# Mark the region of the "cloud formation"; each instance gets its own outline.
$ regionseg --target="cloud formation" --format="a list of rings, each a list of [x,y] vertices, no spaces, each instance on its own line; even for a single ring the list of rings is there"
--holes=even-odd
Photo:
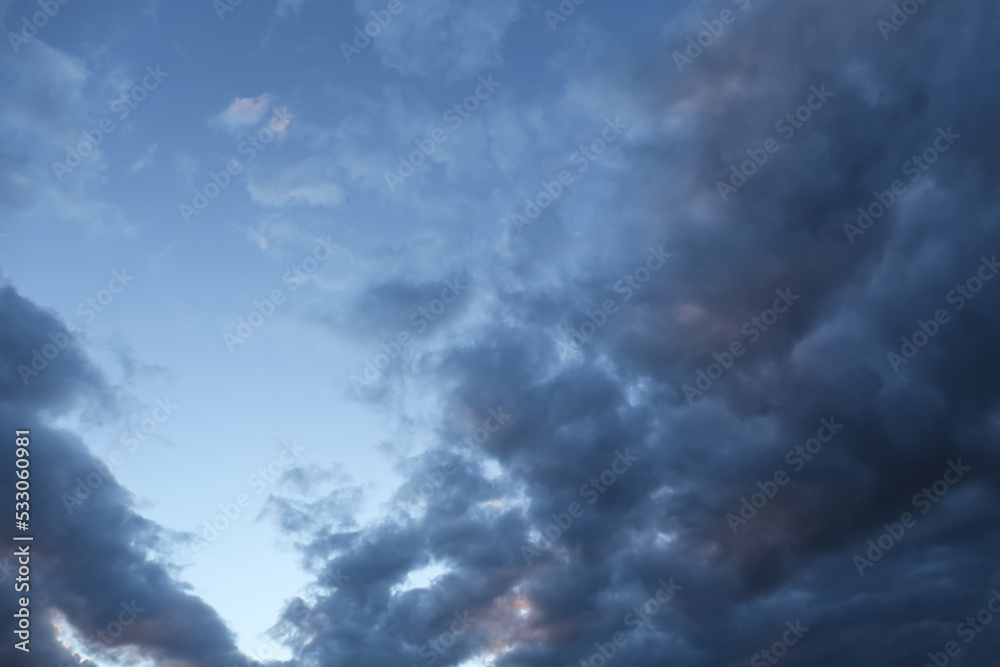
[[[31,426],[31,487],[32,527],[30,589],[32,632],[29,654],[13,647],[14,620],[9,614],[2,623],[5,640],[0,646],[0,661],[11,666],[102,664],[102,656],[131,660],[152,660],[155,664],[194,667],[245,664],[234,644],[233,635],[216,613],[176,578],[164,558],[176,538],[137,513],[132,494],[102,472],[101,463],[73,433],[46,426],[56,416],[81,406],[105,412],[120,410],[115,390],[81,353],[74,338],[27,387],[15,367],[65,329],[59,321],[18,294],[11,286],[0,287],[0,358],[4,359],[0,376],[0,426],[6,434]],[[17,568],[6,549],[2,562],[7,568],[0,594],[5,610],[18,609],[13,579]],[[70,626],[83,643],[83,650],[94,660],[82,663],[58,635]],[[4,475],[0,482],[0,494],[14,499],[14,475]],[[4,466],[14,471],[14,448],[5,447]],[[4,528],[5,543],[11,544],[11,528]],[[73,502],[86,495],[86,503]]]
[[[242,228],[242,236],[277,256],[285,243],[382,221],[371,244],[351,243],[352,274],[322,292],[296,310],[321,332],[391,359],[369,391],[356,391],[348,376],[322,379],[393,422],[382,450],[405,480],[379,518],[364,522],[357,515],[364,493],[346,477],[303,469],[290,472],[304,497],[269,496],[265,512],[292,540],[312,582],[291,598],[273,630],[293,655],[282,667],[330,665],[605,665],[724,667],[739,665],[920,665],[954,641],[967,664],[989,664],[1000,652],[1000,633],[975,617],[997,591],[1000,387],[996,378],[1000,255],[996,110],[999,18],[993,5],[926,3],[904,20],[880,3],[743,0],[690,9],[624,43],[581,20],[549,30],[541,10],[512,1],[469,6],[443,1],[408,4],[372,45],[384,64],[402,74],[454,83],[502,67],[519,46],[509,36],[523,9],[560,55],[530,67],[565,78],[536,96],[501,69],[501,92],[452,134],[393,200],[380,175],[436,125],[445,110],[393,87],[356,100],[331,131],[310,120],[294,126],[314,151],[299,159],[269,151],[246,175],[251,204],[284,208]],[[181,582],[168,554],[181,539],[140,515],[130,492],[110,476],[79,506],[65,498],[100,467],[79,436],[47,424],[79,407],[116,414],[121,391],[71,342],[28,387],[16,369],[63,325],[7,284],[0,288],[0,425],[8,435],[30,420],[35,445],[34,643],[31,661],[3,643],[0,663],[80,665],[58,632],[71,627],[95,662],[114,657],[172,667],[245,664],[223,619]],[[49,78],[20,79],[5,136],[20,137],[81,124],[54,102],[59,85],[77,96],[88,76],[83,63],[38,43],[23,67],[48,70]],[[18,194],[29,151],[21,146],[0,154],[0,208],[21,212],[42,197]],[[237,135],[268,120],[275,100],[270,93],[235,100],[214,120]],[[190,188],[209,157],[176,147],[176,170]],[[469,283],[455,306],[434,310],[444,282]],[[380,206],[345,214],[347,193],[368,195]],[[120,617],[132,621],[105,645],[101,635]],[[356,0],[356,15],[365,18],[385,4]],[[330,478],[338,487],[326,496],[309,496]],[[13,495],[10,475],[0,478],[0,496]],[[511,225],[513,211],[532,218],[530,226]],[[5,583],[0,598],[12,609],[14,593]],[[399,331],[413,340],[396,352]]]
[[[501,45],[511,24],[520,16],[519,0],[500,0],[486,4],[471,5],[454,0],[434,0],[430,2],[416,2],[412,0],[402,0],[403,9],[372,41],[372,47],[380,54],[383,64],[404,74],[427,76],[443,75],[449,79],[463,79],[473,77],[502,62]],[[372,19],[372,12],[385,11],[387,3],[383,0],[355,0],[356,14],[366,22]]]
[[[431,431],[439,443],[405,461],[416,468],[404,490],[426,485],[427,499],[366,529],[338,530],[334,523],[301,533],[303,560],[314,569],[322,593],[283,625],[301,663],[453,664],[484,657],[503,665],[604,664],[591,657],[612,651],[623,665],[735,665],[781,655],[789,665],[917,664],[956,637],[955,625],[985,605],[1000,578],[996,568],[997,420],[1000,389],[992,371],[998,322],[990,285],[958,307],[951,291],[994,261],[997,224],[995,139],[982,110],[996,107],[996,88],[982,85],[996,73],[995,11],[984,7],[926,7],[886,44],[877,25],[892,9],[859,2],[760,3],[680,74],[670,52],[704,27],[675,20],[657,55],[630,61],[611,58],[603,73],[577,84],[619,102],[633,124],[615,170],[602,173],[600,208],[582,219],[568,214],[572,197],[558,201],[524,234],[506,236],[498,257],[478,267],[490,287],[476,297],[479,318],[449,329],[449,343],[414,350],[382,399],[389,405],[420,391],[442,418]],[[462,431],[454,416],[501,405],[515,417],[473,453],[452,447]],[[897,180],[906,180],[905,194],[853,244],[843,229]],[[887,357],[942,308],[951,316],[897,373]],[[905,164],[950,129],[954,140],[936,166],[906,175]],[[368,293],[354,319],[374,321],[400,309],[382,286]],[[399,592],[409,575],[434,563],[445,570],[431,586]],[[640,273],[648,246],[674,251],[663,270]],[[1000,636],[986,630],[968,650],[983,660],[1000,648]],[[740,187],[724,201],[717,186],[748,160]],[[971,468],[943,497],[935,495],[954,464]],[[442,645],[456,612],[477,621]],[[584,346],[574,346],[568,329],[601,324]],[[682,586],[667,602],[651,604],[664,580]],[[639,460],[628,472],[611,468],[620,449]],[[558,267],[556,280],[536,282],[540,266]],[[612,298],[617,310],[593,314]]]

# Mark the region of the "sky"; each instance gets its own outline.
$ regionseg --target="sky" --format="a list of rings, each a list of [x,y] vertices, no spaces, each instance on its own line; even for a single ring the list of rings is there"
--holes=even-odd
[[[994,665],[1000,656],[1000,521],[1000,428],[998,236],[1000,17],[996,3],[728,0],[610,3],[597,0],[206,0],[188,1],[0,0],[0,442],[0,503],[15,515],[0,530],[1,665],[117,667],[540,666]]]

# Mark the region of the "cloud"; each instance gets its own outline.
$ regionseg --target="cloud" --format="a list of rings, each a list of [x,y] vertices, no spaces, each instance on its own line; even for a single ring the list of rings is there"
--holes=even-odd
[[[175,579],[161,557],[175,538],[135,512],[133,496],[112,477],[103,477],[98,460],[75,435],[49,426],[52,417],[82,404],[103,412],[119,410],[115,391],[82,353],[73,339],[25,386],[16,367],[31,362],[33,350],[48,344],[64,330],[61,323],[7,286],[0,290],[0,424],[7,433],[27,427],[31,430],[31,574],[30,585],[32,630],[30,655],[15,649],[11,640],[0,645],[0,661],[12,667],[45,664],[107,664],[102,658],[111,656],[195,667],[245,663],[234,645],[233,636],[216,613]],[[57,634],[56,625],[70,625],[83,644],[77,648],[93,658],[93,662],[82,663]],[[17,609],[13,584],[9,580],[0,593],[5,610]],[[13,499],[15,477],[6,475],[0,483],[1,493]],[[2,624],[6,636],[13,637],[14,621],[9,613]],[[116,624],[127,607],[129,624],[122,632]],[[9,449],[4,463],[13,469],[13,449]],[[85,503],[66,501],[86,495]],[[6,528],[5,539],[11,544],[11,528]]]
[[[346,196],[340,186],[327,177],[325,173],[332,173],[330,168],[315,160],[306,160],[292,166],[281,168],[269,173],[256,173],[246,186],[253,201],[266,206],[279,207],[287,204],[332,207],[342,204]]]
[[[141,154],[131,166],[129,170],[132,173],[151,167],[155,162],[155,154],[158,148],[158,143],[154,142]]]
[[[268,92],[259,96],[250,98],[243,98],[237,97],[230,103],[229,107],[214,117],[213,121],[231,132],[237,133],[259,124],[265,119],[273,102],[273,98]]]
[[[281,206],[288,203],[297,204],[305,204],[313,206],[335,206],[343,202],[344,198],[343,191],[334,183],[316,183],[291,186],[284,184],[271,183],[267,185],[252,181],[247,187],[253,201],[257,203],[270,206]]]
[[[12,68],[16,62],[18,75],[9,74],[5,77],[11,93],[4,98],[4,131],[21,135],[18,146],[29,136],[35,146],[40,144],[48,149],[56,149],[73,139],[86,119],[85,89],[90,73],[82,59],[55,48],[38,39],[33,39],[16,55],[6,50],[0,56],[0,64]]]
[[[486,4],[471,5],[457,0],[434,0],[427,2],[412,2],[408,0],[403,3],[403,9],[372,41],[372,47],[380,54],[383,64],[404,73],[425,76],[443,75],[450,79],[462,79],[475,76],[502,62],[501,45],[509,27],[520,15],[519,0],[500,0]],[[355,12],[360,19],[371,21],[370,12],[384,10],[387,3],[380,0],[355,0]]]
[[[3,84],[8,93],[2,100],[3,111],[0,132],[4,148],[0,155],[0,210],[13,219],[30,217],[57,224],[67,221],[82,223],[90,231],[97,234],[113,230],[127,237],[134,235],[137,227],[128,220],[117,205],[94,196],[92,186],[102,180],[108,165],[102,146],[94,148],[77,168],[57,172],[54,165],[58,160],[64,170],[70,147],[80,145],[83,131],[94,131],[101,119],[90,111],[106,102],[92,92],[96,77],[82,59],[48,45],[39,38],[34,38],[16,54],[0,50],[0,70],[5,71]]]
[[[184,152],[179,151],[175,153],[174,167],[175,171],[187,188],[195,188],[195,176],[198,172],[200,168],[199,162],[192,156]]]
[[[501,99],[463,126],[396,200],[378,197],[389,219],[336,303],[317,303],[317,321],[392,360],[374,390],[359,397],[385,411],[388,436],[380,446],[405,481],[380,517],[363,523],[355,515],[363,493],[345,480],[319,499],[269,497],[265,513],[278,520],[314,581],[274,627],[295,655],[287,667],[333,664],[464,664],[487,658],[499,666],[601,664],[591,657],[613,649],[619,665],[743,666],[800,622],[809,629],[784,660],[790,665],[915,665],[956,637],[955,625],[984,607],[997,584],[1000,388],[997,378],[1000,282],[970,283],[999,256],[996,138],[998,52],[996,11],[988,5],[925,6],[887,43],[877,25],[891,9],[862,1],[784,3],[758,1],[725,28],[727,33],[679,71],[676,56],[706,24],[694,10],[630,50],[609,39],[569,44],[553,63],[586,62],[535,103]],[[75,664],[55,627],[74,627],[96,658],[112,653],[172,666],[243,664],[224,621],[174,577],[163,556],[178,538],[140,516],[128,491],[109,477],[70,515],[62,495],[94,473],[96,460],[77,436],[45,425],[78,406],[121,412],[115,388],[72,343],[26,388],[16,369],[61,323],[6,286],[0,290],[0,422],[8,434],[30,421],[37,443],[36,651],[31,663]],[[244,232],[264,251],[313,237],[304,206],[335,207],[347,182],[385,193],[380,172],[441,116],[393,99],[382,124],[359,112],[316,140],[320,157],[292,165],[270,158],[248,174],[251,198],[277,210]],[[374,43],[387,64],[405,73],[458,78],[499,62],[515,3],[470,8],[441,2],[410,5]],[[519,234],[503,219],[529,195],[536,199],[602,132],[608,114],[628,119],[629,131],[596,159]],[[237,133],[264,122],[274,104],[267,95],[235,101],[216,121]],[[5,207],[21,210],[22,152],[0,153],[0,196]],[[935,141],[940,129],[961,135],[912,181],[903,166]],[[110,652],[94,638],[132,601],[143,610]],[[778,124],[824,85],[834,96],[785,138]],[[988,627],[962,657],[977,665],[1000,652],[1000,635]],[[456,307],[434,312],[443,282],[458,276],[472,285]],[[860,237],[844,233],[861,208],[891,198]],[[302,469],[288,475],[306,495],[328,478]],[[938,496],[936,483],[960,460],[972,470]],[[860,575],[856,561],[889,535],[891,546]],[[29,81],[45,113],[58,115],[48,84]],[[44,54],[70,84],[80,63]],[[192,183],[198,163],[177,153],[178,172]],[[420,307],[434,316],[419,334],[407,318]],[[391,125],[391,150],[362,143]],[[673,253],[661,268],[648,270],[650,247]],[[0,646],[0,663],[28,664],[8,643]],[[40,132],[22,108],[13,120],[28,135]],[[665,580],[681,586],[669,602],[655,599]],[[776,294],[795,294],[794,306],[777,314]],[[401,328],[413,339],[397,352],[390,341]],[[844,426],[824,443],[819,428],[833,422]],[[906,511],[916,515],[916,526],[899,533]],[[2,584],[0,598],[11,609],[14,592]],[[905,354],[906,364],[894,369],[889,352]],[[905,194],[891,193],[894,179],[905,179]],[[0,495],[11,498],[11,479],[3,478]],[[380,5],[358,2],[359,17]]]
[[[601,174],[562,198],[521,234],[502,235],[497,253],[475,254],[467,318],[441,324],[436,339],[411,344],[373,395],[419,448],[388,447],[408,476],[395,511],[367,526],[342,529],[338,513],[290,523],[320,594],[287,613],[281,626],[300,663],[419,664],[431,654],[446,665],[490,657],[498,665],[581,664],[621,631],[627,638],[614,660],[641,667],[671,662],[699,667],[745,664],[799,620],[810,629],[785,658],[790,665],[917,664],[955,638],[955,624],[984,606],[998,580],[994,558],[1000,534],[991,510],[999,498],[1000,382],[995,378],[998,290],[970,300],[898,374],[886,358],[939,308],[950,308],[947,295],[999,251],[993,121],[981,111],[997,106],[999,92],[985,85],[997,68],[994,13],[974,5],[910,22],[888,47],[876,25],[885,8],[854,0],[848,3],[759,3],[681,74],[669,48],[635,61],[604,45],[606,66],[570,80],[560,101],[587,100],[599,133],[604,100],[620,106],[632,125],[616,152],[590,166]],[[343,316],[365,340],[421,303],[420,281],[387,267]],[[903,165],[947,126],[963,136],[854,245],[843,228],[900,177]],[[782,137],[779,149],[725,202],[716,186],[771,136]],[[909,510],[919,521],[862,577],[854,560]],[[779,469],[793,476],[735,535],[727,519]],[[835,95],[788,139],[774,125],[824,83]],[[960,458],[974,470],[924,514],[912,502]],[[458,445],[473,429],[468,418],[500,405],[514,417],[477,448]],[[815,436],[824,419],[845,427],[798,471],[785,457]],[[724,363],[693,405],[684,393],[735,341],[743,342],[746,353]],[[410,254],[447,265],[451,246],[402,246],[396,264],[409,268]],[[641,624],[635,610],[653,597],[663,579],[684,587]],[[465,610],[477,621],[439,653],[432,645]],[[640,270],[651,245],[674,253],[666,265],[643,281]],[[701,21],[677,24],[659,40],[682,49]],[[774,322],[760,316],[788,289],[801,298]],[[1000,635],[984,631],[970,650],[983,657],[1000,650]],[[433,565],[444,572],[430,585],[403,590],[413,575]],[[584,346],[575,347],[570,331],[599,321]],[[632,468],[612,474],[617,451],[639,458]],[[595,313],[608,298],[618,307],[602,321]],[[524,545],[535,545],[539,556],[526,563]],[[423,484],[425,500],[408,501]],[[585,512],[570,522],[573,502]]]

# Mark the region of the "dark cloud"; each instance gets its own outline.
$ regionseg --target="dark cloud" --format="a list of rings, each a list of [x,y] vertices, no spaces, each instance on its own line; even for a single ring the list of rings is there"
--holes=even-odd
[[[0,289],[0,428],[8,436],[0,494],[14,502],[14,431],[27,428],[31,430],[31,558],[30,589],[32,632],[29,654],[13,647],[13,621],[8,614],[1,627],[5,639],[0,646],[0,662],[5,665],[86,665],[68,651],[59,633],[72,628],[84,641],[86,652],[100,662],[101,655],[152,659],[162,664],[202,667],[246,664],[235,647],[233,636],[217,614],[176,579],[160,555],[168,551],[172,537],[134,511],[132,495],[112,478],[102,478],[99,462],[76,436],[50,426],[54,418],[77,406],[97,405],[101,411],[116,410],[115,392],[83,355],[72,339],[37,377],[23,383],[17,365],[30,363],[32,351],[50,343],[49,334],[64,331],[58,319],[34,306],[9,286]],[[11,571],[0,588],[4,608],[12,612],[17,606]],[[4,563],[15,567],[12,546],[4,549]],[[3,531],[5,544],[13,545],[10,526]],[[86,488],[89,475],[96,489]],[[74,495],[83,502],[67,501]],[[129,622],[122,630],[119,621]]]
[[[995,130],[998,14],[994,5],[926,5],[886,42],[876,22],[892,13],[890,3],[755,3],[728,32],[679,75],[671,54],[702,27],[679,20],[650,57],[596,82],[634,108],[638,128],[623,149],[628,168],[615,173],[614,227],[591,228],[557,208],[512,241],[492,267],[491,315],[456,333],[456,344],[423,356],[420,368],[450,413],[502,406],[515,417],[480,447],[468,453],[453,447],[466,424],[441,426],[441,446],[416,457],[412,485],[455,466],[419,509],[363,530],[325,527],[303,535],[302,549],[323,591],[287,637],[304,664],[458,664],[477,655],[493,655],[499,665],[579,664],[620,631],[628,638],[614,659],[629,665],[738,665],[787,635],[789,621],[809,628],[781,662],[806,665],[914,665],[956,640],[969,664],[987,664],[1000,653],[1000,634],[989,626],[966,645],[955,626],[985,606],[1000,579],[996,564],[998,467],[997,286],[989,283],[958,312],[947,294],[997,252],[997,142]],[[774,124],[824,85],[835,94],[726,202],[715,184],[778,132]],[[896,179],[905,180],[908,192],[852,244],[843,228]],[[886,355],[943,307],[951,317],[928,344],[896,374]],[[662,244],[675,255],[626,303],[615,282],[641,265],[649,246]],[[747,350],[691,405],[682,391],[735,340]],[[919,180],[911,183],[902,166],[949,127],[961,136]],[[790,478],[735,536],[726,519],[780,470]],[[529,566],[521,551],[576,501],[585,511]],[[917,520],[861,577],[855,560],[907,511]],[[577,327],[609,297],[621,307],[579,350],[568,347],[567,326]],[[959,460],[973,468],[924,514],[913,499]],[[800,298],[753,342],[740,330],[788,288]],[[612,466],[616,451],[626,449],[639,460],[589,503],[580,488]],[[670,579],[683,588],[638,631],[628,617]],[[844,425],[800,470],[785,456],[815,437],[823,419]],[[425,648],[464,609],[479,621],[442,654]],[[431,587],[393,593],[411,572],[435,563],[447,571]],[[381,288],[367,304],[372,322],[399,308],[400,299]],[[539,266],[553,267],[565,284],[531,288]],[[324,584],[339,569],[349,580]]]
[[[442,260],[442,281],[468,272],[469,293],[365,395],[394,411],[414,396],[441,414],[428,449],[388,443],[407,479],[384,518],[362,526],[354,516],[363,492],[346,481],[326,497],[312,497],[333,474],[301,469],[286,476],[302,497],[270,497],[265,511],[294,537],[315,585],[286,609],[274,630],[294,652],[293,665],[455,665],[487,655],[502,667],[580,664],[617,643],[610,664],[720,666],[770,663],[759,652],[795,638],[781,662],[790,665],[917,665],[955,640],[966,664],[993,664],[1000,652],[996,623],[968,637],[958,624],[986,606],[998,586],[998,350],[1000,282],[986,282],[972,299],[952,293],[1000,254],[997,199],[998,18],[996,5],[927,3],[885,40],[877,21],[891,17],[891,3],[750,1],[723,36],[678,73],[674,53],[703,28],[701,9],[683,14],[652,44],[610,45],[572,88],[620,102],[632,125],[614,154],[520,235],[480,220],[499,252],[482,267]],[[0,424],[6,434],[28,424],[33,435],[33,656],[0,644],[2,664],[74,664],[56,629],[72,626],[99,659],[104,651],[94,638],[123,612],[136,614],[113,648],[175,667],[242,664],[231,633],[214,611],[178,582],[162,556],[174,538],[135,512],[129,492],[109,478],[70,514],[62,497],[96,468],[81,440],[46,424],[81,403],[116,411],[116,393],[71,343],[26,387],[17,369],[62,329],[57,320],[5,287],[0,292]],[[384,252],[400,260],[325,324],[376,346],[413,327],[408,315],[440,294],[438,281],[397,275],[409,248]],[[845,228],[898,178],[907,189],[862,235]],[[949,129],[961,136],[914,182],[903,166]],[[781,147],[723,199],[717,187],[770,140]],[[824,87],[834,93],[786,138],[776,124]],[[618,288],[660,246],[674,254],[638,288]],[[922,329],[937,331],[906,364],[886,357]],[[417,439],[417,419],[404,415],[401,439]],[[592,333],[578,346],[571,335],[596,318]],[[420,571],[438,572],[431,584],[408,585]],[[486,431],[491,409],[511,416]],[[77,62],[65,62],[66,82],[73,83]],[[0,494],[11,498],[13,477],[5,476]],[[3,584],[4,608],[13,608],[13,592]],[[942,308],[948,321],[927,325]],[[593,315],[610,298],[617,308]]]

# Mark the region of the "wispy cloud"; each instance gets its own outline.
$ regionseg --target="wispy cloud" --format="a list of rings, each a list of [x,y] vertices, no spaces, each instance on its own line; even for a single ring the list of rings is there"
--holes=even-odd
[[[154,142],[141,154],[131,166],[128,170],[132,173],[148,168],[154,165],[155,161],[155,155],[158,148],[158,143]]]

